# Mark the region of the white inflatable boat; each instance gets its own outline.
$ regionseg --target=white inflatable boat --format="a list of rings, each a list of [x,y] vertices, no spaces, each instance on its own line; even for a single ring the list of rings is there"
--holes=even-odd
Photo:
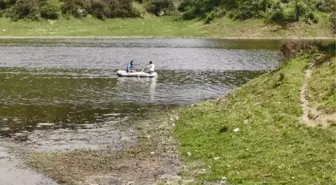
[[[123,77],[147,77],[151,78],[159,76],[158,75],[156,72],[151,73],[151,74],[144,72],[135,72],[129,73],[124,70],[118,70],[117,73],[118,76]]]

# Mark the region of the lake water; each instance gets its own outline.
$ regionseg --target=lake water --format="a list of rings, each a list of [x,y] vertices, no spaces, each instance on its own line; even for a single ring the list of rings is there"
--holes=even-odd
[[[42,39],[4,40],[0,41],[0,135],[9,136],[16,132],[24,130],[32,131],[44,125],[52,124],[54,128],[70,128],[76,125],[92,125],[107,124],[117,120],[121,122],[127,120],[131,123],[144,117],[155,110],[162,110],[166,108],[183,104],[191,104],[225,95],[230,91],[244,84],[248,81],[268,71],[278,67],[282,58],[279,49],[279,41],[256,41],[185,39]],[[159,77],[151,79],[141,78],[118,78],[115,72],[119,69],[125,69],[127,63],[133,60],[137,69],[143,69],[151,59],[155,64]]]

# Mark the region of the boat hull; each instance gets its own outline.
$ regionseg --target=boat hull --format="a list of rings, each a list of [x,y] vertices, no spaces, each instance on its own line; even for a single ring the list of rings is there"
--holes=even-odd
[[[123,77],[137,77],[152,78],[156,77],[159,75],[155,72],[151,73],[151,74],[143,72],[136,72],[128,73],[124,70],[118,70],[117,73],[118,76]]]

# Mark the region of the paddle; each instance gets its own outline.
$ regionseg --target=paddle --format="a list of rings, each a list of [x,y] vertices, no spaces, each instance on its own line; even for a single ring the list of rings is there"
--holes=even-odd
[[[140,72],[138,75],[138,78],[140,78]],[[143,69],[142,70],[141,72],[142,72],[147,68],[145,68]]]

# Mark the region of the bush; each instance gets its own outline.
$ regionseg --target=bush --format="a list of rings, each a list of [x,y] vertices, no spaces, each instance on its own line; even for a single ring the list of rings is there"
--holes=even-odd
[[[152,13],[157,16],[166,15],[168,15],[175,10],[175,6],[174,5],[173,0],[148,0],[147,5],[146,3],[146,8],[148,12]]]
[[[60,15],[60,9],[59,2],[57,0],[51,1],[53,0],[40,0],[40,13],[42,18],[49,19],[58,19]]]
[[[63,3],[62,7],[61,7],[63,15],[64,14],[70,14],[74,16],[74,17],[81,18],[86,17],[88,14],[88,12],[91,8],[91,1],[89,0],[64,0]]]
[[[139,16],[139,12],[138,12],[134,9],[132,4],[132,0],[110,0],[109,1],[114,3],[110,3],[109,6],[111,10],[111,18],[118,17],[124,18],[129,17],[137,17]]]
[[[287,22],[285,23],[293,22],[297,21],[295,10],[294,8],[289,8],[277,7],[277,8],[272,10],[270,13],[270,21],[276,23],[282,23]]]
[[[213,19],[214,21],[215,15],[215,11],[211,12],[206,15],[205,22],[206,24],[210,24]]]
[[[104,1],[98,0],[94,0],[92,3],[92,5],[90,13],[95,17],[99,19],[104,20],[108,17],[109,17],[110,11],[109,7],[108,6]]]
[[[193,12],[195,12],[194,8],[191,8],[191,7],[186,11],[185,12],[182,16],[182,18],[185,20],[189,20],[194,19],[198,16]]]
[[[35,0],[18,0],[11,8],[9,12],[8,17],[12,19],[13,20],[23,19],[25,18],[31,20],[40,20],[41,17],[38,5],[38,2]]]
[[[191,0],[185,0],[183,1],[182,1],[178,8],[178,11],[183,12],[187,11],[193,4],[193,1]]]
[[[309,24],[316,23],[314,24],[318,23],[319,19],[318,18],[313,12],[310,12],[305,15],[305,20],[304,18],[305,23]]]
[[[91,14],[95,17],[99,19],[103,20],[107,18],[114,18],[121,17],[119,18],[133,17],[137,17],[139,16],[139,12],[138,12],[133,8],[131,0],[94,0],[92,3],[90,13]]]
[[[317,23],[318,19],[313,12],[312,12],[307,4],[302,2],[297,2],[293,3],[288,3],[284,4],[282,3],[278,3],[273,6],[269,12],[268,19],[270,22],[277,23],[283,26],[284,26],[289,23],[298,21],[303,17],[305,22],[310,24],[313,23]]]
[[[0,10],[4,10],[4,9],[8,8],[9,4],[8,6],[8,1],[6,0],[0,0]]]
[[[265,0],[260,0],[262,1],[246,1],[240,2],[238,5],[240,6],[235,9],[234,10],[231,16],[233,19],[237,20],[244,20],[252,18],[260,18],[264,16],[264,12],[263,14],[262,12],[266,11],[268,6],[269,6],[269,2]]]
[[[335,12],[330,15],[330,19],[331,27],[333,32],[336,33],[336,13]]]
[[[332,1],[334,0],[318,0],[315,5],[315,8],[320,11],[323,12],[330,12],[334,10],[332,6]]]

